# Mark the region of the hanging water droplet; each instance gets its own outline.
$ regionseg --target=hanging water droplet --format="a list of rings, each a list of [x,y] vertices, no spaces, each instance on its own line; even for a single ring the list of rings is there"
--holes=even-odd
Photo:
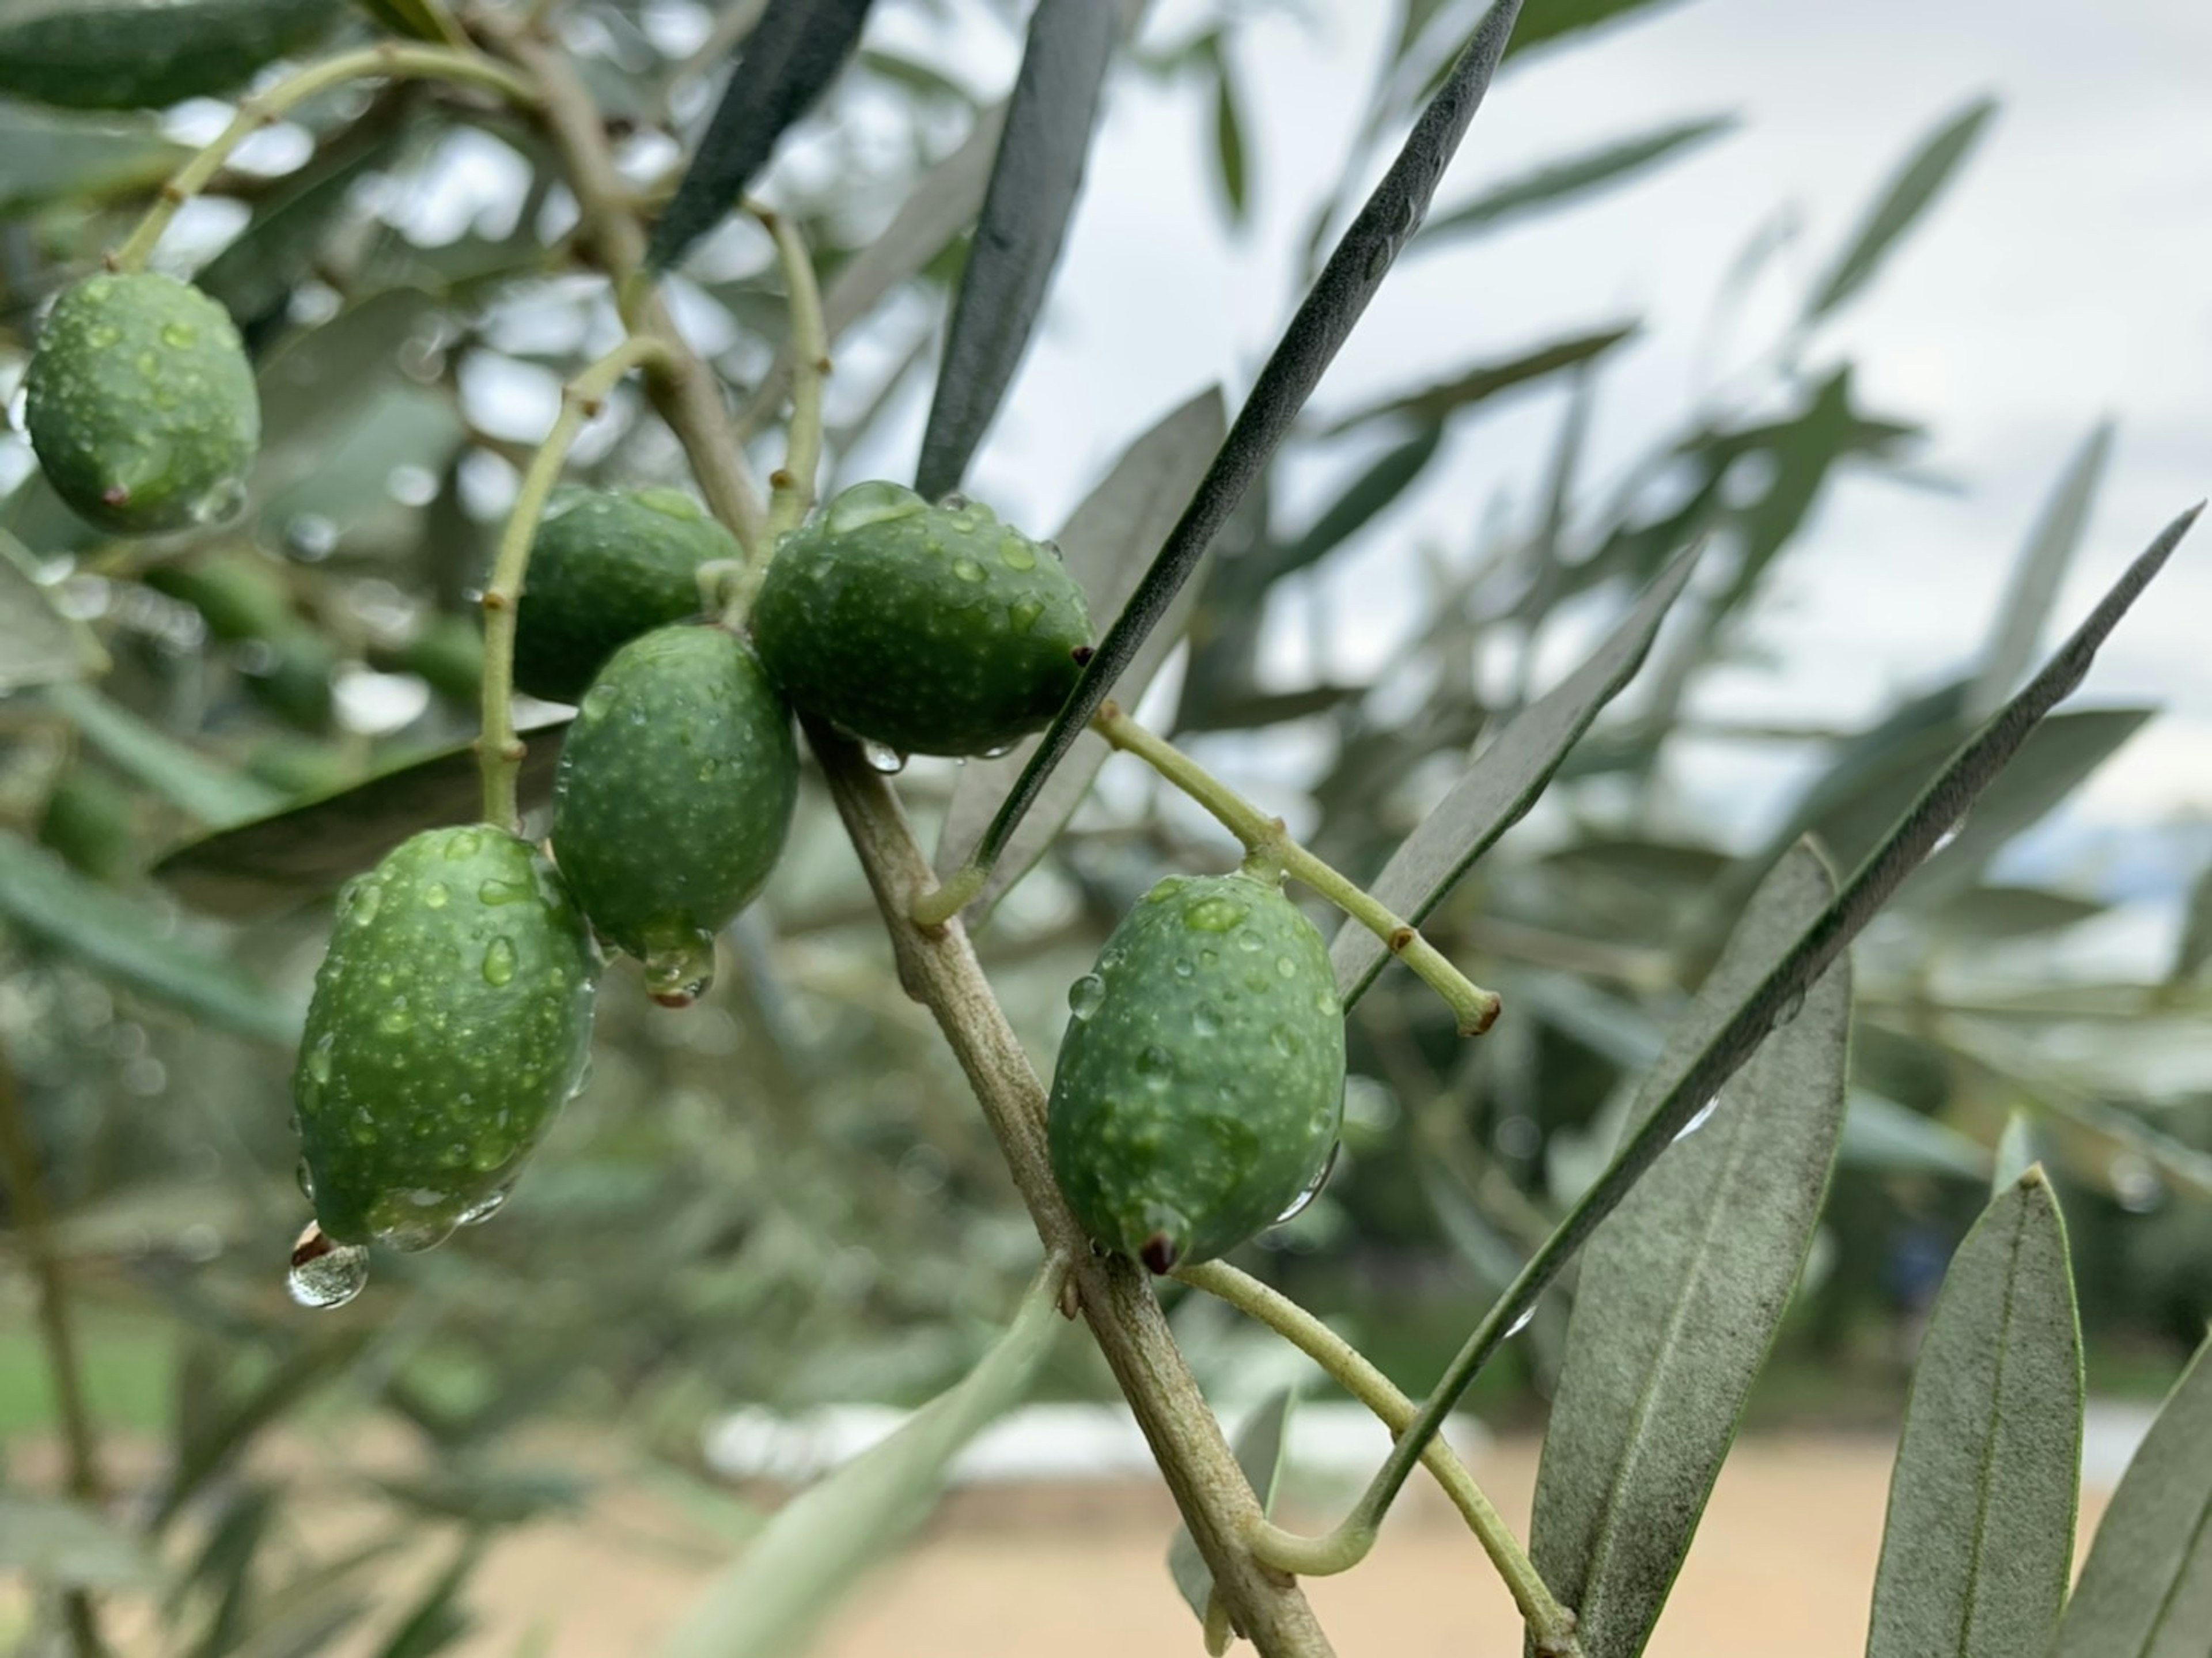
[[[246,489],[242,479],[233,477],[219,481],[191,502],[187,511],[193,523],[203,527],[221,525],[236,517],[246,501]]]
[[[532,896],[532,890],[528,884],[496,878],[488,878],[479,884],[477,896],[480,902],[488,907],[499,907],[526,900]]]
[[[1304,1187],[1277,1217],[1273,1224],[1280,1225],[1291,1221],[1310,1206],[1326,1185],[1337,1164],[1341,1148],[1341,1141],[1332,1143],[1327,1156]]]
[[[653,949],[643,960],[646,987],[654,1001],[668,1008],[689,1007],[713,985],[716,961],[712,937],[701,932],[687,941]]]
[[[445,1242],[453,1233],[457,1221],[448,1215],[395,1221],[375,1230],[375,1242],[398,1253],[422,1253]],[[444,1200],[442,1194],[438,1194],[440,1202]]]
[[[339,1307],[354,1298],[366,1284],[369,1273],[369,1252],[365,1246],[337,1242],[327,1236],[317,1224],[310,1223],[297,1237],[291,1253],[286,1284],[289,1295],[300,1306],[319,1309]]]
[[[512,940],[502,935],[493,938],[487,946],[482,962],[482,975],[486,982],[496,987],[504,987],[513,981],[517,966],[517,951]]]
[[[1706,1102],[1684,1125],[1674,1136],[1674,1142],[1679,1142],[1698,1132],[1712,1117],[1721,1103],[1721,1096],[1717,1094]]]
[[[937,505],[946,513],[956,513],[967,511],[971,506],[970,499],[962,492],[955,490],[940,496]]]
[[[824,519],[830,533],[836,536],[850,535],[873,525],[911,516],[927,510],[927,503],[917,493],[888,481],[870,481],[854,484],[839,494],[828,507]]]
[[[508,1188],[501,1188],[493,1192],[463,1211],[458,1218],[457,1225],[463,1227],[480,1226],[489,1219],[504,1206],[509,1195]]]
[[[907,756],[888,745],[867,738],[861,743],[861,753],[866,762],[873,769],[886,775],[896,774],[902,770],[907,762]]]
[[[312,1206],[315,1200],[315,1186],[312,1169],[307,1159],[303,1155],[295,1164],[295,1181],[304,1199]]]
[[[1067,992],[1066,999],[1072,1014],[1078,1021],[1086,1021],[1095,1014],[1104,999],[1105,987],[1103,980],[1097,974],[1087,974],[1073,981]]]

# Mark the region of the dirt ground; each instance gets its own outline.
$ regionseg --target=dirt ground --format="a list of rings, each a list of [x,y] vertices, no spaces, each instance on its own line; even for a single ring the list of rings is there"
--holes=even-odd
[[[915,1548],[872,1581],[840,1617],[821,1649],[824,1658],[990,1658],[1039,1652],[1069,1658],[1200,1652],[1196,1625],[1166,1578],[1161,1559],[1175,1515],[1164,1492],[1139,1488],[1062,1488],[958,1493]],[[1881,1436],[1807,1436],[1746,1439],[1725,1467],[1668,1612],[1649,1651],[1656,1658],[1852,1658],[1862,1652],[1893,1444]],[[486,1625],[467,1653],[503,1658],[540,1618],[553,1635],[548,1658],[607,1658],[647,1652],[690,1603],[712,1569],[620,1540],[672,1529],[666,1513],[623,1507],[614,1523],[538,1527],[508,1542],[486,1566],[473,1600]],[[1394,1517],[1375,1555],[1354,1573],[1308,1585],[1318,1613],[1346,1658],[1518,1658],[1521,1635],[1509,1598],[1452,1511],[1430,1490]],[[1534,1442],[1504,1441],[1478,1460],[1474,1470],[1507,1517],[1524,1536],[1536,1464]],[[2085,1491],[2081,1532],[2088,1534],[2107,1493]]]

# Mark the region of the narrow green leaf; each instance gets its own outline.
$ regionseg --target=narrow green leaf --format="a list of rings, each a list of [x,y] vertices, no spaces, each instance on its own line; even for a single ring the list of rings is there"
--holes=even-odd
[[[148,1525],[156,1533],[167,1526],[216,1473],[228,1467],[258,1435],[287,1416],[297,1405],[347,1367],[364,1351],[374,1332],[364,1327],[302,1341],[241,1397],[193,1400],[190,1414],[180,1418],[180,1431],[169,1482]]]
[[[2017,1658],[2046,1650],[2067,1592],[2076,1510],[2083,1398],[2080,1335],[2063,1217],[2039,1166],[1990,1203],[1952,1260],[1919,1354],[1893,1479],[1867,1651],[1869,1658]]]
[[[806,112],[839,73],[860,41],[872,0],[770,0],[757,25],[744,39],[739,63],[731,76],[701,143],[651,239],[647,261],[657,269],[669,266],[738,203],[747,186],[767,164],[784,131]]]
[[[428,1658],[450,1648],[473,1627],[477,1620],[459,1603],[459,1596],[483,1555],[485,1539],[473,1531],[465,1535],[451,1563],[423,1591],[380,1650],[379,1658]]]
[[[2021,886],[1984,884],[1970,888],[1944,903],[1936,918],[1945,936],[1954,939],[1996,942],[2061,930],[2107,912],[2108,904],[2052,890]]]
[[[1521,0],[1496,0],[1434,97],[1421,112],[1400,152],[1338,244],[1267,361],[1188,507],[1100,644],[1067,701],[1049,726],[977,848],[978,865],[988,870],[1155,628],[1160,623],[1221,528],[1267,464],[1426,211],[1437,185],[1479,108],[1520,11]]]
[[[2207,1339],[2169,1394],[2103,1516],[2057,1636],[2051,1658],[2201,1658],[2212,1643],[2212,1339]]]
[[[234,965],[171,937],[161,919],[128,897],[88,882],[13,835],[0,834],[0,917],[25,933],[143,993],[238,1034],[282,1045],[296,1041],[301,1015]]]
[[[38,685],[57,684],[106,671],[108,660],[96,640],[83,625],[57,610],[48,590],[36,580],[33,557],[14,537],[0,530],[0,695]]]
[[[148,1588],[159,1580],[159,1565],[137,1540],[85,1505],[58,1498],[41,1497],[18,1491],[0,1491],[0,1567],[41,1583],[66,1588],[126,1589]]]
[[[1094,615],[1108,613],[1126,603],[1154,551],[1186,507],[1228,423],[1220,388],[1213,386],[1177,407],[1132,443],[1101,482],[1069,517],[1055,537],[1072,574],[1083,584]],[[1097,735],[1085,732],[1073,756],[1054,774],[1030,814],[1004,848],[975,908],[985,912],[1042,858],[1087,792],[1110,750]],[[961,770],[937,844],[936,864],[940,875],[951,872],[973,848],[1033,752],[1038,739],[1030,738],[999,760],[971,759]],[[1194,585],[1179,599],[1176,610],[1152,633],[1123,677],[1121,689],[1133,702],[1141,696],[1180,637],[1198,590]]]
[[[953,1458],[974,1436],[1024,1394],[1057,1330],[1058,1279],[1047,1272],[1025,1293],[1012,1325],[963,1380],[923,1407],[888,1439],[848,1462],[786,1506],[697,1602],[662,1649],[668,1658],[766,1658],[798,1650],[848,1587],[927,1516],[941,1491]]]
[[[1234,1455],[1259,1501],[1263,1515],[1272,1515],[1287,1464],[1288,1429],[1297,1395],[1296,1388],[1286,1385],[1271,1394],[1244,1419],[1232,1442]],[[1177,1525],[1167,1551],[1167,1565],[1174,1582],[1194,1615],[1204,1622],[1213,1588],[1213,1579],[1186,1526]]]
[[[1441,423],[1426,425],[1412,438],[1384,452],[1360,474],[1294,543],[1261,554],[1271,580],[1315,564],[1382,513],[1419,478],[1438,450],[1445,432]]]
[[[167,139],[153,117],[75,115],[0,100],[0,215],[16,216],[51,202],[102,198],[151,187],[172,174],[191,155],[191,150]]]
[[[1215,51],[1214,128],[1217,174],[1232,223],[1242,225],[1249,222],[1248,167],[1243,122],[1232,66],[1225,52]]]
[[[1676,3],[1678,0],[1528,0],[1524,21],[1508,52],[1508,58],[1613,22],[1658,5]]]
[[[2016,1108],[2009,1113],[1994,1157],[1990,1190],[1993,1199],[2002,1196],[2007,1190],[2016,1185],[2038,1162],[2033,1125],[2026,1113]]]
[[[1416,925],[1431,912],[1470,865],[1534,805],[1564,759],[1607,703],[1625,687],[1641,665],[1665,616],[1686,584],[1698,555],[1694,549],[1678,556],[1593,655],[1556,688],[1522,712],[1480,756],[1447,796],[1397,848],[1370,888],[1380,902]],[[1366,928],[1347,921],[1338,932],[1331,950],[1339,989],[1347,1007],[1363,994],[1389,957],[1385,944]]]
[[[406,37],[465,47],[471,44],[442,0],[356,0],[363,10],[389,30]]]
[[[1983,718],[2000,704],[2030,668],[2061,585],[2075,556],[2110,452],[2114,426],[2106,419],[2092,430],[2060,477],[2016,561],[2013,579],[1966,702],[1970,717]]]
[[[922,441],[915,489],[933,499],[957,489],[1013,378],[1045,298],[1079,194],[1103,82],[1121,23],[1118,8],[1092,0],[1041,0],[1030,19],[1027,44],[950,327],[942,369]]]
[[[392,164],[409,136],[404,118],[362,123],[334,142],[255,207],[247,224],[225,248],[195,275],[194,284],[221,302],[241,327],[248,329],[286,307],[300,282],[310,274],[331,231],[357,199],[356,188],[363,178]]]
[[[2192,884],[2175,957],[2168,974],[2168,985],[2179,987],[2193,979],[2207,960],[2212,960],[2212,862],[2209,862]]]
[[[1985,1146],[1955,1130],[1899,1102],[1863,1089],[1853,1088],[1838,1155],[1840,1164],[1885,1171],[1941,1175],[1983,1183],[1989,1179],[1993,1162]]]
[[[1473,199],[1429,221],[1413,244],[1415,249],[1432,250],[1489,231],[1533,211],[1573,204],[1603,190],[1626,182],[1665,161],[1735,128],[1733,116],[1713,116],[1670,125],[1561,160],[1491,186]]]
[[[1007,106],[1002,103],[979,112],[967,137],[921,178],[878,239],[839,266],[823,295],[825,327],[833,343],[892,290],[918,275],[979,217],[1007,119]]]
[[[473,744],[464,742],[313,802],[251,821],[184,846],[155,865],[153,874],[187,902],[216,915],[246,920],[279,913],[329,893],[420,829],[472,820],[477,815],[481,776]],[[525,812],[549,802],[559,755],[558,735],[571,717],[564,714],[530,727],[523,733],[532,738],[519,778],[519,799]]]
[[[1884,260],[1931,204],[1965,159],[1996,108],[1996,100],[1986,97],[1976,100],[1949,118],[1919,145],[1892,181],[1813,294],[1804,315],[1808,323],[1827,315],[1857,293],[1875,275]]]
[[[1563,1364],[1544,1442],[1530,1534],[1531,1558],[1554,1594],[1577,1611],[1577,1634],[1587,1658],[1631,1658],[1641,1652],[1675,1579],[1799,1274],[1815,1229],[1845,1114],[1844,1074],[1851,994],[1848,963],[1839,959],[1812,988],[1797,1016],[1772,1034],[1712,1107],[1710,1120],[1672,1145],[1589,1241],[1580,1271]],[[1632,1121],[1647,1114],[1734,1007],[1834,896],[1834,878],[1811,845],[1800,845],[1768,876],[1704,991],[1644,1084]]]
[[[72,723],[80,736],[114,766],[206,825],[222,826],[270,811],[282,804],[283,796],[252,778],[221,766],[89,687],[62,684],[52,689],[46,700]]]
[[[1335,435],[1380,416],[1407,416],[1424,421],[1440,421],[1460,410],[1517,387],[1594,361],[1636,336],[1637,325],[1626,324],[1548,343],[1494,363],[1482,364],[1431,386],[1379,401],[1332,422],[1322,435]]]

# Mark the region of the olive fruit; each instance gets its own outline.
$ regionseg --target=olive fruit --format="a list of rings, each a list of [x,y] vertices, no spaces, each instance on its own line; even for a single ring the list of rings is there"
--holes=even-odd
[[[240,87],[270,61],[312,44],[332,28],[340,9],[327,0],[15,0],[0,9],[0,93],[53,105],[91,108],[161,107],[191,97],[219,95]]]
[[[648,990],[666,1005],[687,1005],[712,980],[714,937],[757,894],[783,848],[796,799],[798,762],[790,712],[749,646],[719,625],[681,624],[652,631],[619,649],[586,692],[563,746],[556,786],[552,849],[590,923],[605,937],[644,962]]]
[[[1097,1242],[1160,1272],[1219,1256],[1293,1211],[1325,1176],[1340,1129],[1346,1061],[1342,1012],[1324,939],[1274,881],[1241,872],[1222,877],[1164,878],[1120,922],[1092,972],[1069,990],[1070,1015],[1050,1094],[1048,1131],[1052,1166],[1076,1218]]]
[[[527,694],[547,701],[576,703],[599,670],[621,646],[649,630],[696,616],[702,610],[697,570],[708,561],[740,560],[744,553],[733,537],[689,496],[673,489],[579,491],[556,501],[537,531],[516,622],[514,683]]]
[[[1000,523],[987,507],[951,496],[935,506],[896,484],[868,482],[848,488],[777,548],[752,609],[751,627],[764,664],[800,710],[902,754],[973,755],[998,753],[1046,724],[1065,701],[1089,654],[1091,624],[1084,594],[1050,544],[1041,544]]]
[[[411,837],[346,890],[309,1008],[293,1085],[304,1157],[302,1173],[325,1248],[382,1242],[401,1250],[424,1249],[498,1207],[528,1155],[586,1075],[599,962],[586,923],[550,861],[519,837],[484,825],[433,829]]]
[[[140,273],[92,276],[62,295],[49,316],[26,374],[26,428],[45,476],[64,502],[90,525],[118,536],[145,536],[222,523],[240,511],[260,434],[260,413],[254,379],[237,331],[224,309],[195,288],[165,276]]]

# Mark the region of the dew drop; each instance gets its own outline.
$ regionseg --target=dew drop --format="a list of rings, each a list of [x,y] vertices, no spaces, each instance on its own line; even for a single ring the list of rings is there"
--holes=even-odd
[[[377,1020],[378,1030],[387,1035],[400,1035],[412,1028],[413,1020],[405,996],[396,997]]]
[[[1226,897],[1215,896],[1199,900],[1186,909],[1183,917],[1186,926],[1194,930],[1218,933],[1228,932],[1245,919],[1248,913],[1246,906]],[[1252,948],[1258,948],[1255,939]]]
[[[927,502],[912,490],[887,481],[872,481],[854,484],[831,501],[825,515],[826,527],[833,537],[850,535],[876,524],[903,519],[926,511]]]
[[[532,888],[527,884],[494,878],[486,879],[478,885],[477,896],[480,902],[488,907],[499,907],[526,901],[532,896]]]
[[[1176,977],[1187,980],[1194,976],[1195,965],[1189,957],[1177,957],[1173,961],[1171,969]]]
[[[1172,1056],[1164,1046],[1156,1043],[1148,1045],[1139,1052],[1136,1062],[1136,1068],[1139,1074],[1145,1076],[1156,1089],[1164,1088],[1173,1079],[1174,1064]]]
[[[1071,983],[1066,998],[1071,1012],[1078,1021],[1087,1021],[1095,1014],[1104,999],[1105,987],[1103,980],[1097,974],[1087,974]]]
[[[319,1038],[309,1052],[306,1066],[307,1075],[318,1087],[328,1084],[332,1072],[331,1049],[335,1040],[333,1034],[326,1033]]]
[[[296,1183],[304,1199],[312,1206],[315,1199],[315,1185],[312,1169],[307,1159],[303,1156],[296,1162],[295,1172]]]
[[[104,350],[111,349],[121,342],[121,332],[117,327],[107,324],[95,324],[87,330],[84,337],[86,344],[94,349]]]
[[[1306,1210],[1323,1189],[1336,1166],[1341,1149],[1341,1141],[1333,1142],[1326,1157],[1304,1187],[1276,1218],[1273,1224],[1279,1225],[1290,1222]]]
[[[1287,981],[1297,977],[1298,965],[1293,957],[1285,955],[1277,957],[1275,963],[1275,970],[1279,977]]]
[[[1035,568],[1036,562],[1036,550],[1028,540],[1010,528],[1003,533],[1000,541],[1000,560],[1006,567],[1016,571],[1027,571]]]
[[[483,848],[483,833],[476,829],[464,829],[452,835],[443,847],[443,856],[449,862],[463,862],[475,857]]]
[[[462,1227],[479,1226],[490,1219],[506,1203],[509,1195],[508,1188],[501,1188],[493,1192],[463,1211],[458,1218],[457,1224]]]
[[[202,526],[214,526],[224,524],[236,517],[246,503],[246,489],[243,480],[236,477],[227,477],[217,482],[190,504],[187,513],[194,524]]]
[[[951,491],[941,496],[937,504],[941,509],[950,513],[957,513],[967,512],[972,505],[970,499],[960,491]]]
[[[1967,817],[1963,814],[1942,831],[1932,846],[1929,855],[1932,856],[1945,850],[1956,841],[1966,827]]]
[[[374,1241],[400,1254],[422,1253],[445,1242],[453,1233],[456,1222],[452,1217],[425,1218],[418,1219],[399,1220],[377,1229]],[[446,1201],[441,1194],[431,1194],[437,1202]]]
[[[954,576],[963,582],[975,583],[982,581],[986,575],[981,564],[972,558],[963,556],[953,560],[951,568]]]
[[[1239,950],[1248,954],[1257,953],[1263,948],[1263,942],[1256,931],[1246,927],[1237,933],[1235,942]]]
[[[1285,1058],[1294,1058],[1299,1051],[1300,1042],[1297,1033],[1290,1025],[1278,1023],[1270,1031],[1270,1044],[1279,1054]]]
[[[1510,1339],[1528,1328],[1534,1320],[1535,1309],[1533,1304],[1520,1314],[1504,1332],[1501,1339]]]
[[[425,886],[422,895],[422,902],[425,908],[435,910],[447,907],[450,899],[450,891],[443,883],[433,882]]]
[[[161,335],[165,343],[178,349],[190,349],[198,343],[199,336],[198,328],[191,325],[179,321],[173,321],[161,327]]]
[[[1009,623],[1014,632],[1023,635],[1030,633],[1042,616],[1045,608],[1042,599],[1024,598],[1010,604],[1007,613]]]
[[[486,947],[480,969],[484,981],[495,987],[504,987],[512,982],[517,968],[517,951],[512,940],[503,935],[494,938]]]
[[[1200,1002],[1193,1011],[1192,1019],[1194,1033],[1201,1037],[1211,1037],[1220,1034],[1223,1023],[1220,1011],[1211,1002]]]
[[[872,769],[887,775],[896,774],[902,770],[907,762],[907,756],[892,747],[868,738],[861,743],[861,753],[865,761]]]
[[[287,1291],[297,1305],[319,1309],[339,1307],[354,1298],[368,1283],[370,1257],[365,1246],[340,1243],[330,1239],[316,1224],[311,1222],[297,1237],[291,1253],[286,1283]]]
[[[587,689],[578,708],[580,720],[595,722],[608,716],[617,700],[617,694],[613,688],[604,683],[596,683]]]
[[[643,963],[646,987],[653,1000],[666,1008],[690,1007],[713,985],[716,962],[712,938],[701,932],[684,942],[651,950]]]
[[[1674,1143],[1678,1143],[1698,1132],[1710,1121],[1721,1103],[1721,1096],[1717,1094],[1705,1103],[1684,1125],[1674,1137]]]

